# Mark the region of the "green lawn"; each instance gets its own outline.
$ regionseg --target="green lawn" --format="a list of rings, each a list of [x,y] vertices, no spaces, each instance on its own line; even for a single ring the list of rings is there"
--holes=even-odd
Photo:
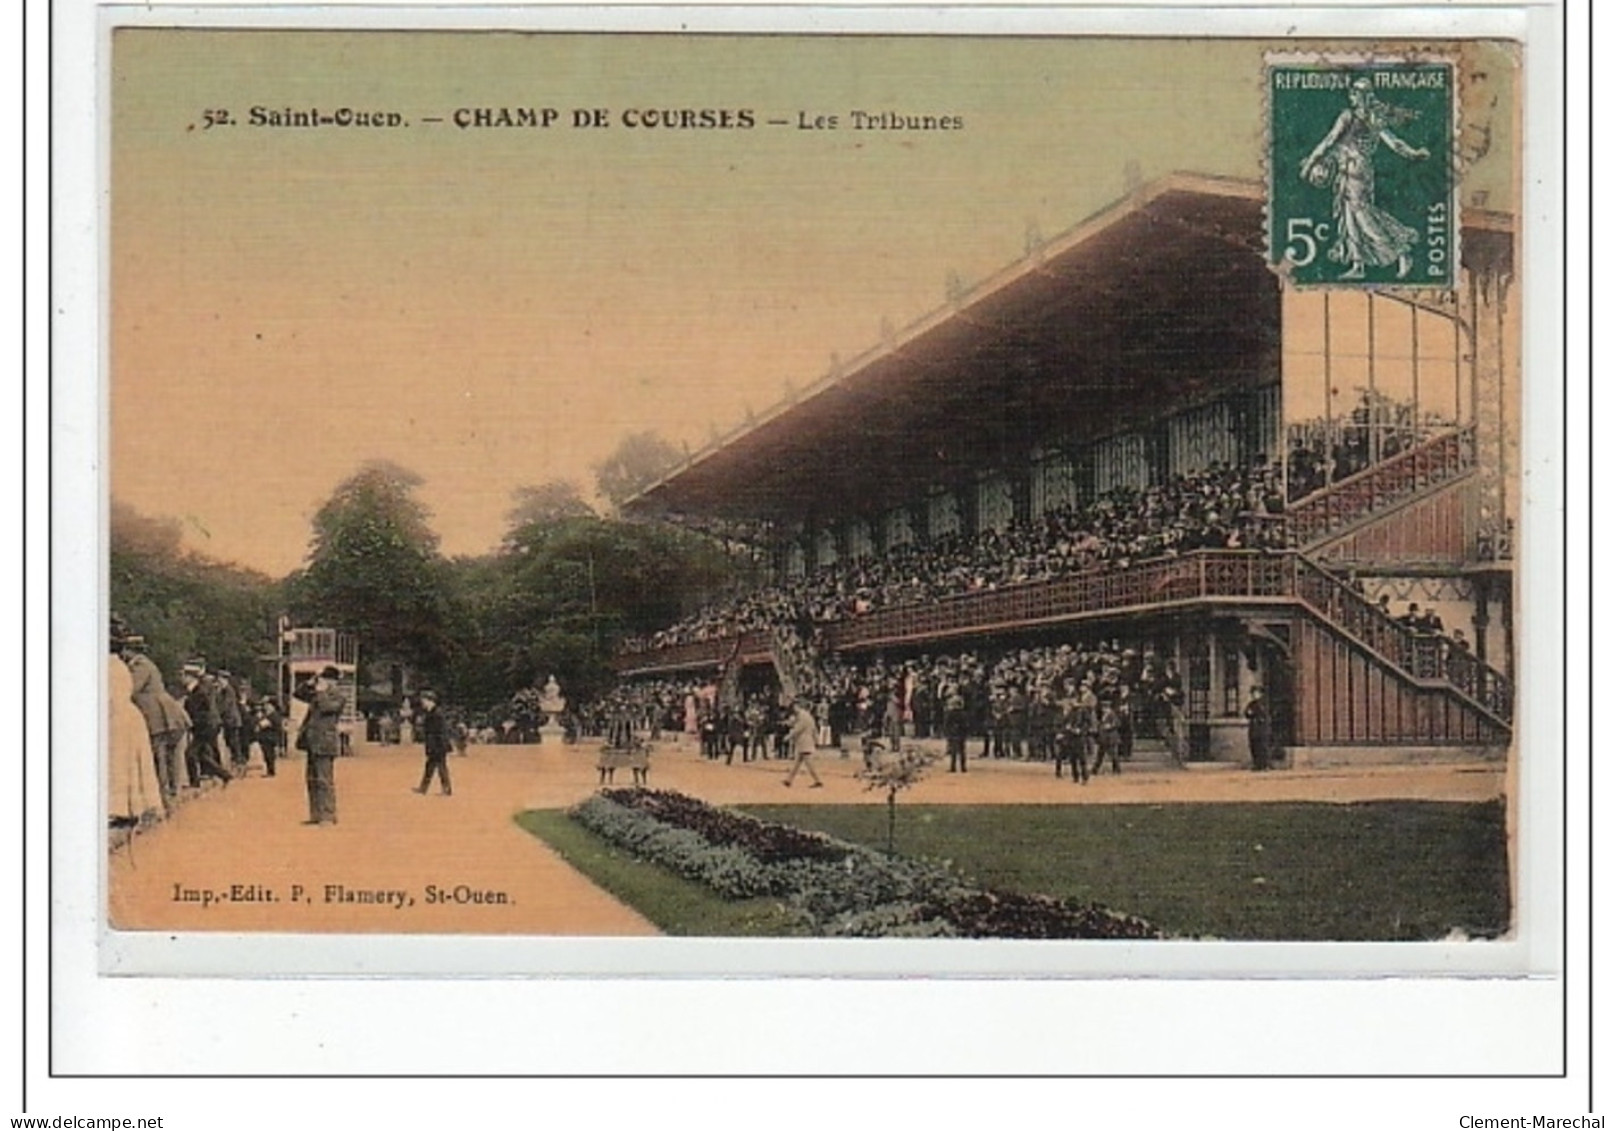
[[[1350,805],[1309,804],[898,806],[898,851],[949,863],[969,881],[982,886],[1093,901],[1142,917],[1174,936],[1279,940],[1412,940],[1442,938],[1456,927],[1475,935],[1497,935],[1508,928],[1509,906],[1503,809],[1500,803],[1375,802]],[[706,888],[617,850],[558,811],[527,811],[516,820],[601,887],[635,908],[668,934],[694,936],[774,936],[794,933],[789,919],[774,900],[725,901]],[[886,842],[884,806],[745,806],[759,817],[882,848]]]
[[[714,937],[777,936],[793,934],[790,921],[776,900],[725,901],[703,885],[685,879],[618,849],[557,810],[528,810],[517,815],[516,822],[523,829],[542,840],[591,881],[641,913],[667,935]]]
[[[1344,940],[1410,940],[1440,938],[1455,928],[1491,936],[1507,930],[1509,905],[1503,806],[1499,803],[1374,802],[1358,804],[1267,804],[898,806],[897,850],[949,863],[976,885],[1097,902],[1147,919],[1170,934],[1245,939]],[[769,806],[745,807],[757,816],[877,847],[886,843],[883,806]]]

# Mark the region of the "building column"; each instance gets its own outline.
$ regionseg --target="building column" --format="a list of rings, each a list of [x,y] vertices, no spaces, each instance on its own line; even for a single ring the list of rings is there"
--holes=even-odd
[[[1474,611],[1473,615],[1474,651],[1476,658],[1483,663],[1487,663],[1488,653],[1488,644],[1487,635],[1490,623],[1490,579],[1477,578],[1474,587]]]

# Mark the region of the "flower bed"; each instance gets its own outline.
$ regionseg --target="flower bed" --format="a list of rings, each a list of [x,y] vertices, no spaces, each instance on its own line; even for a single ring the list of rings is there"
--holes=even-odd
[[[642,789],[603,790],[602,796],[621,806],[641,812],[670,825],[695,832],[711,843],[742,849],[763,863],[775,863],[793,860],[841,861],[848,855],[848,846],[840,845],[829,838],[784,825],[764,821],[715,807],[677,792]]]
[[[785,895],[791,890],[788,879],[778,867],[767,865],[742,849],[712,844],[695,831],[680,828],[620,804],[599,793],[571,809],[571,816],[586,828],[614,844],[685,877],[703,883],[727,899],[742,899],[768,895]]]
[[[600,837],[731,898],[784,897],[810,933],[842,937],[945,937],[1048,939],[1063,938],[1144,939],[1161,937],[1146,921],[1095,905],[1078,905],[1048,897],[970,888],[945,868],[930,863],[885,855],[864,847],[722,809],[671,791],[605,790],[574,807],[571,816]]]

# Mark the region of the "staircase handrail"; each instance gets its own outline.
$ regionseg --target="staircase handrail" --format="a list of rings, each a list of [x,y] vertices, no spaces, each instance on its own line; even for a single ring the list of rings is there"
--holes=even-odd
[[[1446,636],[1420,633],[1400,623],[1337,576],[1302,553],[1295,553],[1295,595],[1323,618],[1416,679],[1446,683],[1507,724],[1512,722],[1513,690],[1511,680],[1468,651],[1457,647]]]
[[[1475,465],[1475,427],[1471,424],[1443,431],[1398,454],[1333,483],[1289,504],[1286,511],[1291,546],[1305,547],[1354,521],[1368,516],[1388,502],[1400,499],[1425,487],[1447,483]]]

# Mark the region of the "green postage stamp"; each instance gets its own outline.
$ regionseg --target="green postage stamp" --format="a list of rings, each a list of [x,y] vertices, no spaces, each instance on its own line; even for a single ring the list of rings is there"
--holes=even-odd
[[[1455,66],[1448,60],[1343,62],[1291,56],[1269,58],[1267,68],[1269,115],[1268,245],[1270,262],[1299,286],[1388,286],[1451,289],[1456,276],[1457,252],[1454,145],[1456,126]]]

